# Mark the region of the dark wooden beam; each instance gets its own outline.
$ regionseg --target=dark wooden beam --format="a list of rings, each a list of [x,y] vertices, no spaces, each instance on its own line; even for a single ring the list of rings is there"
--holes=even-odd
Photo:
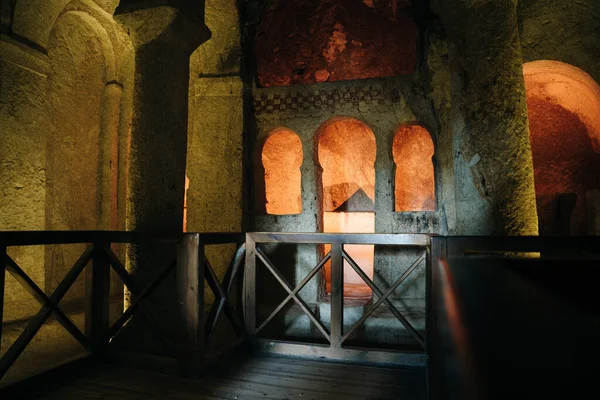
[[[332,348],[341,348],[343,340],[343,326],[344,298],[343,292],[344,290],[343,269],[342,244],[339,242],[333,242],[331,245],[331,310],[330,314],[331,332],[331,338],[330,343]]]
[[[186,376],[197,376],[203,368],[203,361],[205,349],[204,314],[204,262],[205,252],[204,243],[202,243],[198,234],[185,234],[178,246],[177,277],[177,294],[180,320],[178,346],[178,361],[180,373]]]
[[[98,242],[93,245],[92,267],[87,276],[86,311],[85,316],[85,326],[86,334],[92,343],[92,355],[99,355],[103,349],[105,344],[104,340],[109,329],[110,281],[110,264],[106,253],[110,247],[110,242]]]

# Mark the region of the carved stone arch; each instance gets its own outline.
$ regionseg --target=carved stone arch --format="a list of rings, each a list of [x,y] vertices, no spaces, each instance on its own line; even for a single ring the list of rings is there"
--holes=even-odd
[[[115,52],[111,41],[107,32],[97,19],[82,11],[66,11],[60,15],[56,22],[54,27],[61,23],[64,18],[75,18],[88,26],[93,31],[99,42],[102,48],[102,53],[104,60],[105,77],[104,78],[105,83],[115,81],[117,76],[116,73]]]
[[[123,61],[127,56],[127,54],[133,52],[133,47],[130,37],[122,26],[114,19],[112,14],[103,9],[91,0],[73,0],[65,6],[63,13],[73,11],[80,11],[85,13],[94,18],[104,31],[99,33],[111,46],[110,58],[112,63],[114,63],[114,74],[108,82],[115,80],[119,83],[123,81],[119,79]],[[114,13],[117,4],[110,7]]]
[[[109,61],[107,61],[109,82],[112,79],[119,79],[116,72],[120,70],[122,55],[132,50],[131,42],[126,32],[114,19],[111,13],[118,4],[106,4],[102,7],[92,0],[57,0],[49,1],[27,0],[17,0],[11,8],[12,14],[12,20],[10,21],[11,31],[14,36],[23,40],[32,47],[43,52],[47,52],[50,36],[59,19],[65,14],[71,12],[81,12],[87,15],[96,22],[85,21],[94,25],[99,37],[105,40],[105,55]]]
[[[376,158],[376,141],[374,133],[366,124],[357,119],[349,117],[335,117],[324,122],[316,131],[314,140],[315,152],[315,161],[321,174],[318,178],[320,184],[323,188],[323,201],[324,211],[332,211],[350,197],[357,189],[362,189],[371,200],[375,200],[375,173],[374,166]],[[347,169],[340,165],[329,155],[335,155],[338,160],[349,163]],[[331,161],[336,171],[330,168],[327,171],[327,164]],[[324,185],[331,186],[330,190],[326,189]],[[332,178],[331,184],[326,183]]]
[[[396,166],[394,192],[396,212],[427,211],[435,211],[435,177],[433,159],[435,150],[433,140],[429,131],[423,126],[417,123],[401,125],[395,132],[392,147],[393,160]]]
[[[574,235],[597,234],[595,223],[597,211],[594,205],[600,195],[600,113],[600,85],[586,72],[570,64],[552,60],[538,60],[522,64],[526,91],[537,206],[540,235]]]
[[[348,117],[335,117],[325,122],[317,129],[314,140],[317,169],[317,184],[320,201],[321,231],[331,233],[375,233],[375,164],[377,152],[376,138],[372,130],[360,120]],[[371,289],[353,269],[345,261],[344,274],[344,296],[356,298],[370,298],[372,294]],[[361,267],[364,273],[372,279],[374,275],[374,245],[345,245],[345,250]],[[327,262],[324,267],[325,293],[331,293],[331,263]],[[330,249],[330,245],[324,245],[322,250],[325,254]]]
[[[303,159],[302,143],[298,135],[290,129],[283,127],[279,127],[272,130],[264,141],[261,147],[261,161],[264,171],[265,210],[267,214],[279,215],[294,214],[300,214],[302,210],[301,175],[300,169]]]
[[[47,49],[51,34],[56,21],[63,11],[65,7],[71,0],[40,1],[38,0],[17,0],[13,10],[13,18],[11,24],[13,34],[39,46],[42,49]]]
[[[114,79],[114,65],[111,61],[112,46],[104,29],[93,17],[82,11],[69,11],[61,14],[54,24],[48,45],[48,55],[49,65],[46,83],[46,98],[48,113],[48,122],[45,149],[46,184],[45,189],[45,230],[77,230],[116,229],[112,223],[115,194],[113,175],[117,170],[114,166],[113,148],[119,119],[119,108],[120,88],[106,83]],[[45,282],[51,287],[57,283],[69,267],[69,260],[76,256],[77,248],[56,248],[50,247],[45,250],[46,265]],[[73,289],[70,300],[79,301],[84,297],[84,288],[78,284]]]

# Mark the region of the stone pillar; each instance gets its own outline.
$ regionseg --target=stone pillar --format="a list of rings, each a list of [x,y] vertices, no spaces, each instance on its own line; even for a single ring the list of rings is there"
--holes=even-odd
[[[194,14],[185,13],[178,9],[166,6],[156,7],[144,6],[144,2],[137,2],[132,6],[119,6],[114,17],[128,29],[135,48],[135,70],[128,180],[127,230],[141,231],[160,235],[182,233],[183,221],[188,112],[189,60],[191,54],[198,46],[209,38],[210,33],[201,19],[194,18]],[[130,251],[130,266],[136,280],[147,284],[167,266],[176,259],[176,245],[140,245]],[[170,276],[151,299],[151,306],[165,332],[172,333],[176,317],[174,276]],[[161,345],[157,340],[160,336],[152,326],[141,323],[132,321],[128,326],[133,334],[127,345],[158,353],[170,353],[173,349]]]
[[[453,123],[457,223],[456,234],[537,235],[538,229],[532,161],[520,47],[516,13],[516,0],[434,0],[431,7],[442,20],[450,42],[450,56],[455,58],[453,74],[460,77],[459,82],[451,87],[454,112]]]
[[[1,76],[0,93],[0,230],[44,230],[46,211],[46,133],[48,129],[47,104],[45,100],[48,64],[47,56],[8,37],[3,34],[0,38],[0,71]],[[39,310],[39,305],[14,279],[6,279],[4,311],[4,321],[22,319],[34,314]],[[9,248],[9,254],[42,289],[45,285],[44,256],[44,246]]]

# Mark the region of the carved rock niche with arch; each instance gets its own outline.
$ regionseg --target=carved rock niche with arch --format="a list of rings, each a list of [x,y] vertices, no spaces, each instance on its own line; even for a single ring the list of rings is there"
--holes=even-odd
[[[302,144],[297,134],[288,128],[281,127],[273,130],[263,144],[261,155],[262,164],[264,168],[266,213],[275,215],[298,214],[302,213],[301,184],[301,173],[300,168],[302,164],[303,156]]]
[[[523,64],[528,109],[539,225],[541,235],[584,235],[588,233],[587,226],[588,222],[586,197],[600,188],[600,86],[584,71],[571,65],[557,61],[541,60]]]
[[[124,216],[119,221],[117,213],[118,185],[125,186],[124,174],[119,176],[118,167],[126,162],[128,149],[124,149],[128,137],[130,120],[130,84],[133,78],[133,56],[128,38],[125,33],[107,13],[93,6],[80,7],[78,2],[74,2],[63,10],[50,31],[47,46],[49,64],[46,99],[48,108],[48,134],[46,144],[46,185],[45,230],[78,230],[117,229]],[[60,281],[72,263],[83,250],[82,246],[48,246],[45,250],[46,265],[45,270],[46,286],[53,287]],[[77,281],[66,296],[67,300],[83,298],[85,293],[84,281]],[[120,291],[118,284],[113,290]]]
[[[316,133],[317,153],[317,161],[321,168],[323,224],[323,232],[338,233],[373,233],[375,229],[375,175],[376,143],[374,134],[369,127],[360,121],[350,118],[335,118],[323,124]],[[344,296],[351,298],[369,298],[373,295],[371,290],[345,260],[344,263]],[[374,245],[347,245],[343,247],[370,278],[373,279],[374,259]],[[324,268],[326,293],[331,294],[331,264],[329,261]],[[328,253],[330,246],[326,245],[324,250]]]
[[[400,126],[395,135],[392,147],[393,158],[396,165],[395,178],[395,212],[423,211],[435,211],[435,192],[434,169],[432,158],[434,154],[434,145],[430,133],[423,127],[416,124]]]
[[[97,32],[99,23],[83,12],[67,12],[60,17],[51,33],[48,48],[50,67],[48,78],[48,93],[50,122],[52,134],[48,136],[46,164],[47,180],[46,230],[73,230],[100,229],[99,213],[102,184],[98,179],[100,159],[99,144],[101,140],[101,112],[105,81],[106,63],[103,43]],[[50,285],[56,285],[81,250],[72,246],[67,247],[53,246],[46,249],[47,262],[51,267],[46,272]],[[77,283],[70,291],[69,296],[83,297],[85,287]]]

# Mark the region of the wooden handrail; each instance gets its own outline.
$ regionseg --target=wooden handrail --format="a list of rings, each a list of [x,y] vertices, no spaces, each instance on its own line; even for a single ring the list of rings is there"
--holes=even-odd
[[[430,391],[432,398],[441,398],[442,384],[449,378],[445,376],[444,366],[446,361],[443,357],[447,348],[443,346],[440,338],[447,335],[448,328],[440,325],[445,311],[442,306],[448,302],[448,295],[455,295],[448,291],[448,273],[444,274],[444,269],[448,267],[446,261],[481,259],[481,267],[485,268],[486,262],[496,262],[513,258],[518,262],[525,262],[518,256],[535,253],[536,257],[528,261],[542,263],[547,261],[560,263],[574,259],[586,262],[594,259],[600,255],[600,237],[587,236],[583,237],[541,237],[537,236],[517,237],[476,237],[460,236],[452,237],[438,236],[431,238],[431,255],[432,262],[428,269],[427,286],[427,328],[428,378],[430,382]]]
[[[334,243],[351,244],[386,245],[403,246],[425,246],[429,245],[430,235],[424,234],[389,234],[367,233],[307,233],[254,232],[246,234],[256,243],[281,243],[304,244],[330,244]]]
[[[92,243],[117,243],[121,244],[130,243],[163,243],[178,244],[185,233],[161,234],[149,233],[145,232],[123,231],[0,231],[0,245],[7,246],[21,246],[63,244]],[[196,233],[201,237],[204,243],[211,244],[218,244],[233,243],[244,240],[245,233],[233,233],[225,232],[207,233]]]
[[[271,233],[265,232],[237,233],[186,233],[158,234],[139,232],[95,231],[0,231],[0,318],[3,310],[5,273],[17,274],[27,290],[36,294],[42,308],[13,348],[0,359],[0,377],[11,365],[52,311],[57,309],[58,302],[90,259],[92,271],[89,290],[92,296],[87,308],[90,313],[85,336],[79,336],[66,316],[59,311],[60,322],[81,342],[88,342],[93,352],[101,351],[135,311],[149,312],[143,302],[173,270],[177,273],[178,300],[182,317],[181,328],[185,337],[180,342],[179,360],[183,373],[193,375],[201,371],[207,341],[221,314],[229,318],[242,334],[255,335],[265,324],[256,329],[256,258],[266,258],[256,247],[258,243],[333,244],[329,259],[332,264],[332,273],[339,278],[332,280],[332,302],[330,344],[324,351],[331,355],[348,354],[350,350],[341,346],[348,335],[342,335],[343,301],[343,258],[355,264],[343,250],[343,244],[361,244],[425,248],[427,305],[426,346],[430,359],[435,359],[435,312],[430,305],[439,303],[439,278],[437,270],[430,266],[434,260],[456,256],[479,256],[489,254],[540,253],[544,256],[570,256],[583,257],[600,254],[600,237],[451,237],[416,234]],[[91,244],[52,295],[44,295],[6,253],[8,247],[54,244]],[[133,284],[126,270],[110,249],[110,244],[134,243],[179,244],[178,262],[167,265],[150,284],[143,288]],[[137,296],[131,306],[112,327],[107,326],[108,274],[112,267]],[[219,282],[206,257],[205,246],[228,243],[237,244],[238,248],[223,281]],[[227,297],[232,291],[233,280],[243,271],[245,282],[244,303],[244,330]],[[207,320],[204,315],[204,282],[207,278],[217,298]],[[298,288],[287,287],[288,297],[275,311],[280,311],[288,301],[297,300],[296,295],[309,280],[304,279]],[[308,274],[313,277],[324,264],[323,260]],[[388,303],[385,291],[381,291],[384,298],[380,303]],[[273,318],[274,312],[267,321]]]

